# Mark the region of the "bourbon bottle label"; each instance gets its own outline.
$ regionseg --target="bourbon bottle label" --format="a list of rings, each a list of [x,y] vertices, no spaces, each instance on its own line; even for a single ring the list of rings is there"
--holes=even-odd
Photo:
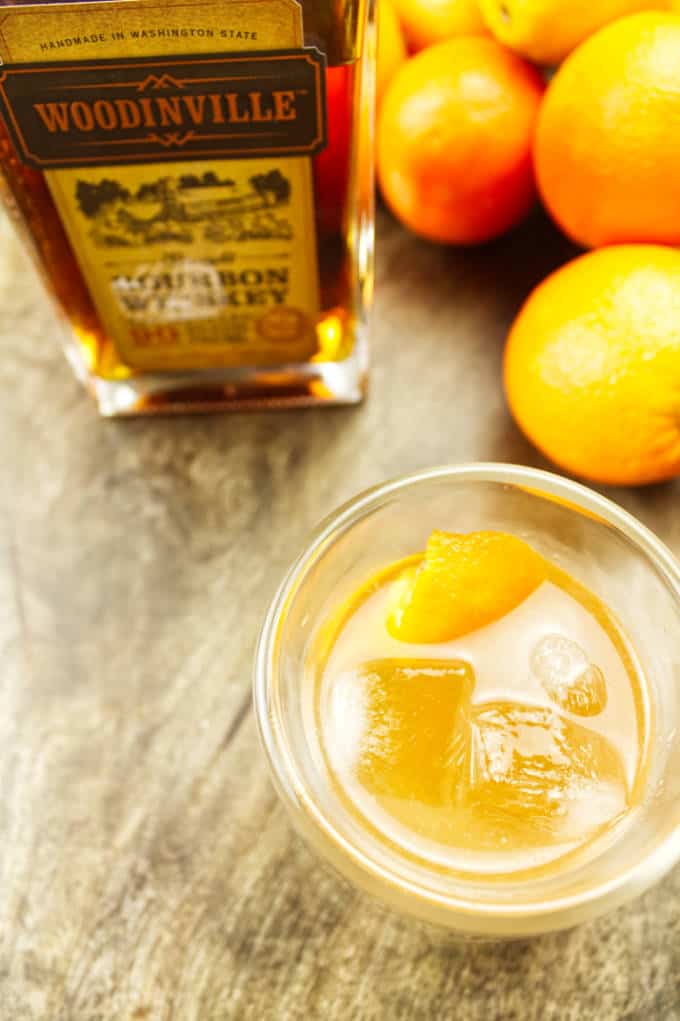
[[[167,59],[152,58],[73,63],[68,62],[15,65],[0,72],[0,105],[21,160],[37,169],[167,161],[216,157],[315,155],[324,146],[323,59],[316,50],[271,52]]]
[[[115,0],[109,3],[50,4],[12,8],[0,17],[0,108],[21,159],[44,173],[101,320],[124,363],[150,372],[306,361],[316,350],[315,320],[320,308],[311,157],[325,145],[324,60],[317,51],[303,48],[301,9],[296,0],[239,0],[216,6],[205,2],[151,3],[141,0]]]

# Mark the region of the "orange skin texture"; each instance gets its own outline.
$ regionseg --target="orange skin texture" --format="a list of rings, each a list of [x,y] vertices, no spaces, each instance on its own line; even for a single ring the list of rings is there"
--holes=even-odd
[[[379,105],[395,73],[407,58],[407,52],[402,30],[393,5],[392,0],[378,0],[378,34],[376,96]]]
[[[393,637],[406,642],[427,644],[450,641],[496,621],[517,607],[546,579],[546,561],[520,539],[508,534],[490,531],[462,534],[434,531],[430,537],[422,564],[415,568],[408,568],[396,582],[387,627]]]
[[[409,51],[414,53],[447,39],[463,35],[478,34],[487,35],[488,31],[478,7],[477,0],[392,0],[401,23]]]
[[[635,242],[680,245],[680,15],[671,13],[651,12],[628,16],[602,29],[581,45],[561,67],[548,88],[538,120],[534,148],[535,167],[540,193],[553,218],[571,238],[586,247]]]
[[[495,37],[506,46],[531,60],[544,65],[554,66],[560,63],[582,42],[604,26],[627,15],[645,10],[668,9],[666,0],[478,0],[482,16]]]
[[[383,196],[395,215],[416,234],[435,242],[465,244],[484,242],[505,232],[525,217],[536,197],[531,158],[531,141],[544,84],[537,70],[489,38],[468,36],[439,44],[411,59],[397,72],[382,103],[378,124],[377,151],[378,174]]]
[[[636,485],[664,481],[680,474],[680,252],[659,246],[632,245],[605,248],[579,257],[550,276],[532,293],[511,329],[506,348],[504,369],[506,393],[512,413],[527,437],[560,468],[595,482],[616,485]]]

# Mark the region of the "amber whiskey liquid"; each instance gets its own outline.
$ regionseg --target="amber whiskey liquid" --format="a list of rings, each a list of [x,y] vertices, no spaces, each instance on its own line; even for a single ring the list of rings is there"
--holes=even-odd
[[[329,627],[320,671],[316,673],[316,725],[334,786],[357,819],[375,835],[413,857],[465,875],[504,878],[536,870],[547,874],[595,852],[631,824],[644,789],[650,729],[650,711],[646,680],[632,647],[608,609],[596,596],[559,569],[548,565],[545,579],[525,600],[499,619],[452,641],[423,644],[396,640],[387,628],[399,566],[363,588]]]
[[[106,414],[195,410],[234,406],[351,402],[362,396],[366,369],[366,323],[372,272],[372,165],[370,135],[373,48],[370,3],[363,0],[304,2],[293,0],[225,0],[223,4],[150,5],[131,0],[114,0],[95,5],[77,5],[6,5],[13,16],[2,59],[11,74],[36,63],[30,86],[40,90],[32,109],[19,109],[17,129],[9,89],[0,131],[0,160],[5,201],[70,329],[68,356]],[[297,54],[313,66],[310,80],[292,81],[289,69]],[[56,61],[67,84],[50,93],[44,73]],[[51,156],[50,140],[57,139],[67,147]],[[43,131],[35,147],[29,131]]]

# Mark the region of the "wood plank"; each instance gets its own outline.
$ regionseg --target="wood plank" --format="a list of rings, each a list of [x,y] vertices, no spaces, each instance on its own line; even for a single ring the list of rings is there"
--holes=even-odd
[[[543,219],[481,251],[457,252],[421,244],[381,217],[373,394],[363,408],[154,421],[102,422],[78,387],[55,344],[53,319],[16,244],[4,231],[0,276],[3,397],[0,407],[0,644],[3,660],[0,748],[0,1019],[6,1021],[142,1021],[457,1019],[461,1021],[629,1021],[680,1018],[680,876],[677,872],[635,905],[571,933],[501,947],[450,944],[373,906],[315,863],[293,835],[265,774],[249,704],[252,653],[262,616],[281,575],[315,522],[359,489],[397,473],[455,460],[497,459],[547,466],[513,427],[498,384],[502,341],[513,314],[530,287],[570,253],[569,247]],[[680,485],[613,493],[680,553]]]

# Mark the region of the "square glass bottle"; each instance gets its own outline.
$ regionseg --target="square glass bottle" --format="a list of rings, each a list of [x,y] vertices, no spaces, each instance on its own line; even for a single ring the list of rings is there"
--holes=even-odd
[[[226,0],[216,6],[204,0],[78,0],[68,3],[6,4],[0,19],[0,163],[5,204],[29,244],[48,289],[67,324],[67,356],[105,415],[353,402],[362,397],[367,367],[367,321],[372,289],[373,223],[372,129],[375,52],[373,0]]]

